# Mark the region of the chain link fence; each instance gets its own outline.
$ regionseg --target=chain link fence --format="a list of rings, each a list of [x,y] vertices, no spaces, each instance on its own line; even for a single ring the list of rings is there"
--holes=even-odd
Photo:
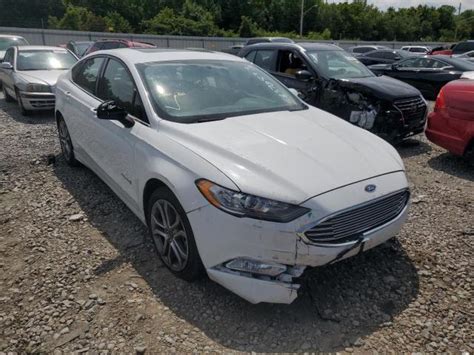
[[[242,44],[247,40],[245,38],[229,37],[228,38],[220,37],[171,36],[142,34],[132,34],[101,32],[95,32],[64,30],[6,27],[0,27],[0,34],[12,34],[19,35],[27,39],[30,44],[37,45],[54,45],[64,44],[71,40],[80,41],[96,40],[106,38],[119,38],[143,42],[151,43],[161,48],[175,48],[179,49],[188,48],[201,48],[211,50],[223,50],[235,45]],[[352,46],[364,44],[384,45],[396,49],[406,45],[424,45],[434,47],[446,43],[432,42],[408,42],[386,41],[348,41],[344,40],[338,41],[314,41],[304,40],[308,42],[333,43],[345,49]]]

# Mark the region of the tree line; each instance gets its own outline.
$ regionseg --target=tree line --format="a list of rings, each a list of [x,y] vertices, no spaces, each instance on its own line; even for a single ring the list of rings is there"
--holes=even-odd
[[[301,5],[301,0],[87,0],[0,0],[0,26],[35,27],[105,32],[144,33],[169,35],[222,36],[241,37],[268,36],[285,36],[299,39],[299,28]],[[445,42],[474,38],[474,10],[467,10],[458,15],[455,6],[445,5],[436,8],[426,5],[398,9],[392,8],[382,11],[365,0],[328,4],[326,0],[305,0],[305,9],[303,37],[311,39],[357,40],[380,41],[441,41]],[[452,0],[445,0],[452,5]]]

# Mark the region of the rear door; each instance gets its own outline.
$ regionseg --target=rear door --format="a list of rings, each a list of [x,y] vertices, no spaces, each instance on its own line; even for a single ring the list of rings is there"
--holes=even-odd
[[[94,136],[95,132],[95,123],[96,117],[95,110],[101,102],[97,96],[97,88],[99,75],[107,58],[100,56],[96,56],[76,65],[71,72],[71,81],[60,87],[61,95],[65,101],[61,108],[65,120],[71,135],[75,152],[79,159],[83,161],[89,166],[97,159],[96,154],[100,154],[97,144],[97,140]]]

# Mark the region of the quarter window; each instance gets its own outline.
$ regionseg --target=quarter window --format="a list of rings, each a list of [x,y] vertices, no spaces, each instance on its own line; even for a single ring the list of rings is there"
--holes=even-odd
[[[248,53],[245,57],[248,61],[253,62],[254,62],[256,54],[256,51],[252,51]]]
[[[145,113],[142,102],[135,87],[132,77],[124,66],[116,60],[110,59],[107,65],[99,85],[98,97],[105,101],[112,100],[125,109],[130,114],[138,118],[143,121],[148,122]]]
[[[88,60],[81,66],[79,66],[76,72],[73,68],[73,81],[78,85],[91,94],[95,95],[96,91],[96,85],[100,69],[105,59],[101,57],[97,57]]]

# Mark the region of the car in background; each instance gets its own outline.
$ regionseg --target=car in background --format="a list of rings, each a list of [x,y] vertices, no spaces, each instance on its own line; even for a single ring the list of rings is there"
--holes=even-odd
[[[94,43],[93,41],[70,41],[66,44],[65,48],[67,48],[79,58],[81,58]]]
[[[222,50],[222,52],[234,55],[238,55],[238,54],[240,51],[244,46],[244,44],[237,44]]]
[[[3,84],[2,90],[6,101],[11,102],[16,100],[23,115],[28,115],[33,111],[53,109],[55,104],[55,88],[58,77],[71,68],[78,60],[76,56],[68,50],[59,47],[39,46],[15,46],[7,49],[4,60],[0,65],[0,79]]]
[[[404,59],[396,63],[390,64],[372,65],[368,68],[377,75],[386,75],[405,82],[417,88],[427,100],[435,100],[441,88],[447,83],[453,80],[459,79],[464,72],[474,70],[474,63],[469,62],[461,59],[441,55],[437,56],[434,55],[430,56],[426,55]]]
[[[434,111],[429,115],[426,133],[427,138],[432,142],[446,149],[456,155],[465,157],[470,164],[474,166],[474,79],[461,79],[452,81],[444,86],[440,91],[436,100]]]
[[[431,50],[431,48],[426,46],[404,46],[400,48],[402,49],[401,50],[407,51],[413,54],[421,54],[419,55],[428,54]]]
[[[347,51],[352,54],[356,56],[369,52],[376,50],[385,49],[390,49],[390,48],[386,46],[374,45],[359,45],[357,46],[353,46],[348,48]]]
[[[298,279],[306,268],[329,264],[359,254],[388,240],[399,232],[408,215],[410,193],[402,160],[395,149],[382,139],[304,103],[283,85],[259,67],[233,55],[199,50],[124,49],[119,51],[104,51],[85,57],[58,81],[56,113],[59,139],[65,160],[72,165],[81,162],[101,177],[149,229],[151,239],[162,262],[176,276],[192,282],[206,272],[210,278],[250,302],[290,303],[298,296]]]
[[[473,62],[474,62],[474,50],[461,54],[457,55],[453,55],[453,57],[455,57],[461,59],[467,60]]]
[[[423,132],[426,118],[427,108],[425,102],[417,89],[400,81],[384,76],[378,77],[349,53],[334,45],[318,43],[276,44],[266,43],[245,47],[239,54],[272,74],[288,87],[297,90],[301,98],[308,103],[333,114],[345,120],[370,131],[391,142],[395,143],[409,136]]]
[[[250,38],[245,42],[244,46],[246,46],[261,43],[295,43],[292,39],[284,37],[253,37],[255,38]]]
[[[366,65],[383,64],[390,64],[398,61],[405,58],[413,56],[413,54],[409,52],[402,50],[394,50],[388,49],[390,50],[381,49],[383,50],[376,50],[362,54],[357,56],[357,59],[361,62]]]
[[[457,43],[452,49],[452,55],[456,55],[461,54],[474,50],[474,40],[467,40]]]
[[[0,63],[3,61],[5,53],[8,48],[12,46],[18,46],[29,45],[28,41],[24,38],[20,36],[12,35],[8,35],[0,34]]]
[[[128,40],[124,39],[102,39],[94,42],[87,50],[83,55],[84,56],[99,50],[105,50],[121,48],[156,48],[156,46],[152,44],[148,43],[133,41]]]
[[[435,47],[429,52],[427,53],[430,55],[452,55],[452,50],[456,44],[457,43],[454,44]]]

